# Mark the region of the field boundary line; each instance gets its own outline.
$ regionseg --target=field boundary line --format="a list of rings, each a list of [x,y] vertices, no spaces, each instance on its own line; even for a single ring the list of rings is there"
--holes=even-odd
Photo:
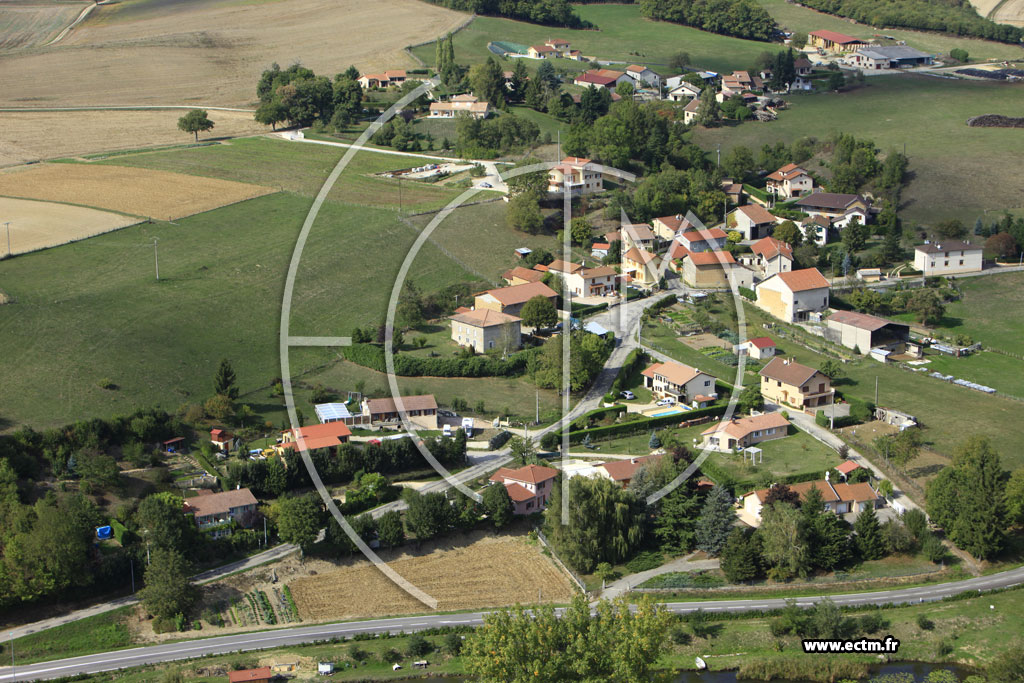
[[[568,575],[575,585],[579,588],[583,595],[589,598],[589,594],[584,584],[580,578],[562,562],[553,546],[551,546],[544,535],[542,530],[538,526],[535,530],[538,538],[543,546],[549,551],[551,559]]]
[[[465,28],[478,17],[475,13],[454,28],[443,35],[411,45],[407,45],[403,51],[408,55],[422,67],[428,66],[419,57],[412,53],[412,50],[418,47],[435,43],[450,34],[454,35]]]
[[[479,272],[461,260],[440,244],[430,235],[427,240],[466,271],[480,278],[484,281],[497,286],[499,284],[494,279]],[[412,224],[406,217],[400,216],[398,220],[417,233],[421,233],[423,231]],[[423,212],[426,214],[437,213],[435,210],[430,212]]]
[[[52,107],[0,107],[0,112],[11,113],[24,112],[28,113],[37,112],[62,112],[85,111],[135,111],[158,110],[185,110],[202,109],[216,111],[226,111],[246,113],[255,113],[256,109],[218,106],[192,105],[84,105],[80,106]]]

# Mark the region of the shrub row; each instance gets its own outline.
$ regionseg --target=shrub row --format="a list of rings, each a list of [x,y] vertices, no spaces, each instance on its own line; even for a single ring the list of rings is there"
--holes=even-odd
[[[594,314],[607,309],[609,304],[607,302],[596,304],[581,304],[573,302],[571,305],[571,313],[580,318]]]
[[[751,301],[756,301],[756,295],[755,291],[749,288],[740,286],[738,289],[739,293],[745,298]]]
[[[115,540],[122,546],[131,543],[135,535],[120,522],[116,519],[111,519],[110,524]]]
[[[397,354],[393,357],[396,375],[409,377],[420,376],[445,377],[488,377],[493,376],[512,377],[525,373],[529,357],[538,352],[539,347],[514,353],[504,360],[497,357],[486,356],[430,358]],[[381,345],[361,343],[341,348],[342,353],[347,360],[380,372],[387,372],[384,349]]]
[[[512,437],[512,433],[506,430],[502,430],[497,434],[489,439],[488,445],[490,450],[498,450],[508,442]]]
[[[717,416],[724,413],[727,406],[723,404],[672,415],[636,420],[600,427],[569,432],[569,438],[570,444],[579,444],[588,433],[592,441],[640,433],[663,427],[676,425],[685,420],[708,416]]]

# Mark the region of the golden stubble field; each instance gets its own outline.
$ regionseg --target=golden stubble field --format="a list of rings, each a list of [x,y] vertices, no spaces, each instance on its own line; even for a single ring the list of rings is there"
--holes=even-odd
[[[172,220],[274,192],[271,188],[225,180],[154,170],[90,164],[61,163],[36,165],[0,172],[0,196],[4,196],[81,205],[160,220]]]
[[[237,106],[253,104],[258,75],[274,61],[286,67],[297,61],[330,77],[353,64],[363,72],[419,66],[402,51],[405,46],[433,39],[461,24],[468,16],[416,0],[270,0],[259,2],[225,2],[217,0],[136,0],[99,7],[57,45],[0,53],[0,89],[6,106],[29,107],[103,105],[178,105]]]
[[[541,554],[539,545],[531,545],[522,537],[475,532],[468,544],[439,545],[431,552],[422,554],[402,553],[386,559],[395,571],[438,601],[438,610],[478,609],[519,603],[568,602],[574,594],[569,580],[550,559]],[[307,621],[407,614],[428,611],[425,606],[396,586],[369,562],[361,561],[346,567],[292,580],[289,585],[300,614]]]
[[[121,214],[73,205],[0,197],[0,222],[10,222],[11,254],[25,253],[82,239],[137,223],[140,219]],[[7,255],[7,231],[0,233],[0,254]]]
[[[0,167],[63,157],[131,149],[148,146],[184,144],[193,141],[191,134],[182,133],[177,127],[177,120],[184,114],[185,110],[136,110],[126,111],[0,112]],[[215,125],[214,129],[200,135],[200,141],[212,138],[227,138],[261,133],[269,129],[255,122],[250,112],[208,110],[208,115]]]

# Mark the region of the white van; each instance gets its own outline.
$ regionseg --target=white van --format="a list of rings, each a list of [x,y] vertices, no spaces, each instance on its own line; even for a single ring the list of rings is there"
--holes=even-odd
[[[464,417],[462,420],[462,428],[465,432],[467,437],[472,437],[474,430],[474,419],[470,417]]]
[[[443,436],[448,437],[452,436],[452,429],[450,424],[444,424],[443,427],[442,432]]]

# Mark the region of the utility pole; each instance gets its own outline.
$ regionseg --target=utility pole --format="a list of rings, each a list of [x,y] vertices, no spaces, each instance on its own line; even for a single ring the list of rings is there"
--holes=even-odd
[[[155,263],[155,270],[156,280],[160,281],[159,274],[158,246],[158,238],[154,237],[153,240],[154,251]]]
[[[536,392],[535,416],[535,424],[539,424],[539,388]]]
[[[399,212],[401,215],[402,207],[402,182],[401,184],[402,179],[401,176],[398,176],[398,186],[399,208]]]
[[[717,146],[717,166],[719,169],[721,165],[720,154],[720,149],[721,147],[720,142]]]
[[[266,519],[264,516],[263,520],[264,532],[264,547],[266,548],[268,544],[266,520]]]
[[[10,222],[5,222],[4,224],[6,229],[7,239],[7,257],[11,256],[11,250],[10,235],[9,228]]]

